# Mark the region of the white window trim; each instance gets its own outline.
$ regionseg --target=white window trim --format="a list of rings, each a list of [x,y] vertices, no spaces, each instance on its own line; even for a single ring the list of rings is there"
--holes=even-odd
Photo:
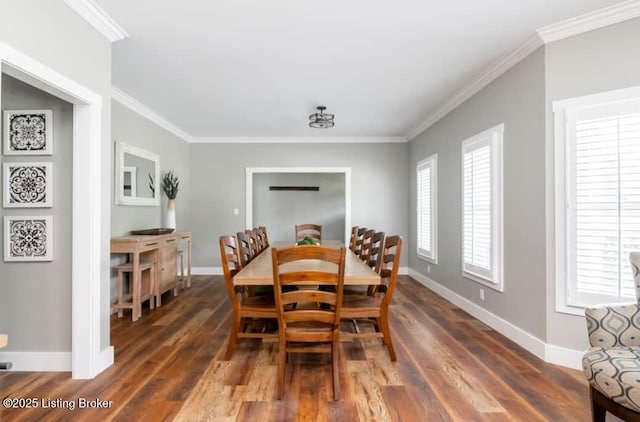
[[[493,259],[492,266],[494,270],[491,277],[479,274],[465,268],[464,253],[464,229],[461,230],[461,256],[462,276],[500,292],[504,292],[503,262],[504,264],[503,217],[503,144],[504,124],[500,124],[462,141],[461,154],[461,228],[464,228],[464,156],[467,149],[478,144],[482,143],[491,145],[492,162],[496,164],[492,168],[492,202],[494,206],[492,210],[492,251]]]
[[[416,168],[416,178],[419,179],[420,172],[426,168],[430,168],[432,177],[431,180],[430,202],[431,206],[431,247],[430,254],[423,249],[420,248],[420,240],[417,236],[417,241],[416,250],[418,258],[423,259],[433,264],[437,264],[437,251],[438,247],[437,224],[437,186],[438,182],[437,175],[437,154],[434,154],[418,162]],[[420,205],[417,200],[416,209],[416,213],[419,228]],[[417,199],[420,197],[419,186],[418,182],[416,187],[417,191]]]
[[[633,98],[640,98],[640,86],[555,101],[551,104],[554,115],[554,150],[555,160],[554,164],[555,182],[555,272],[556,298],[556,311],[562,313],[583,316],[586,304],[574,303],[569,299],[568,266],[567,245],[569,238],[567,219],[567,211],[569,204],[567,188],[567,182],[570,170],[567,164],[568,141],[572,135],[569,134],[567,122],[570,117],[567,110],[574,110],[578,108],[593,105],[601,105],[623,101],[627,101]],[[619,303],[634,301],[630,299]]]

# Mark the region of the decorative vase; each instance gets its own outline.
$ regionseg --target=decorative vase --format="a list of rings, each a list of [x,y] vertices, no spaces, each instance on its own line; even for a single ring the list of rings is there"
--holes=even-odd
[[[168,199],[166,218],[165,228],[169,228],[176,229],[175,203],[175,199]]]

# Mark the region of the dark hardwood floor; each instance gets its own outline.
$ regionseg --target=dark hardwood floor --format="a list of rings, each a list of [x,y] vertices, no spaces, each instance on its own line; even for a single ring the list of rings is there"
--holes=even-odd
[[[125,421],[149,420],[308,421],[334,420],[339,421],[585,421],[590,420],[587,384],[581,372],[547,364],[406,276],[401,277],[392,304],[392,330],[398,361],[392,363],[379,339],[342,342],[340,378],[343,400],[333,402],[327,356],[293,355],[287,368],[288,383],[283,401],[275,400],[277,343],[249,339],[240,341],[231,360],[223,361],[230,320],[230,308],[222,280],[220,276],[196,276],[192,286],[177,297],[163,296],[163,307],[151,311],[145,306],[142,318],[133,324],[128,313],[120,320],[112,315],[112,343],[115,347],[115,364],[92,381],[70,380],[70,373],[38,373],[0,372],[0,398],[36,398],[40,407],[29,409],[0,409],[0,421],[114,420]],[[111,401],[110,407],[77,409],[79,399]],[[75,410],[50,406],[75,404]],[[42,408],[43,398],[50,408]]]

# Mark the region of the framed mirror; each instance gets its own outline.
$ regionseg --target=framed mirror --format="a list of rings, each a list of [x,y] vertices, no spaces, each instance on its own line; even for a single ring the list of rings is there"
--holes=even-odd
[[[121,205],[156,206],[160,204],[159,178],[159,157],[158,155],[139,148],[120,142],[116,142],[115,165],[115,203]]]

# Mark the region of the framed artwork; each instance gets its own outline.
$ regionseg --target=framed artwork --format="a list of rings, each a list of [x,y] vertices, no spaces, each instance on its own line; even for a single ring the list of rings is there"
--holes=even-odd
[[[3,184],[3,206],[6,208],[27,208],[52,207],[52,163],[48,162],[10,162],[3,164],[4,171]]]
[[[4,216],[4,261],[53,261],[52,216]]]
[[[4,155],[52,155],[52,110],[4,110]]]

